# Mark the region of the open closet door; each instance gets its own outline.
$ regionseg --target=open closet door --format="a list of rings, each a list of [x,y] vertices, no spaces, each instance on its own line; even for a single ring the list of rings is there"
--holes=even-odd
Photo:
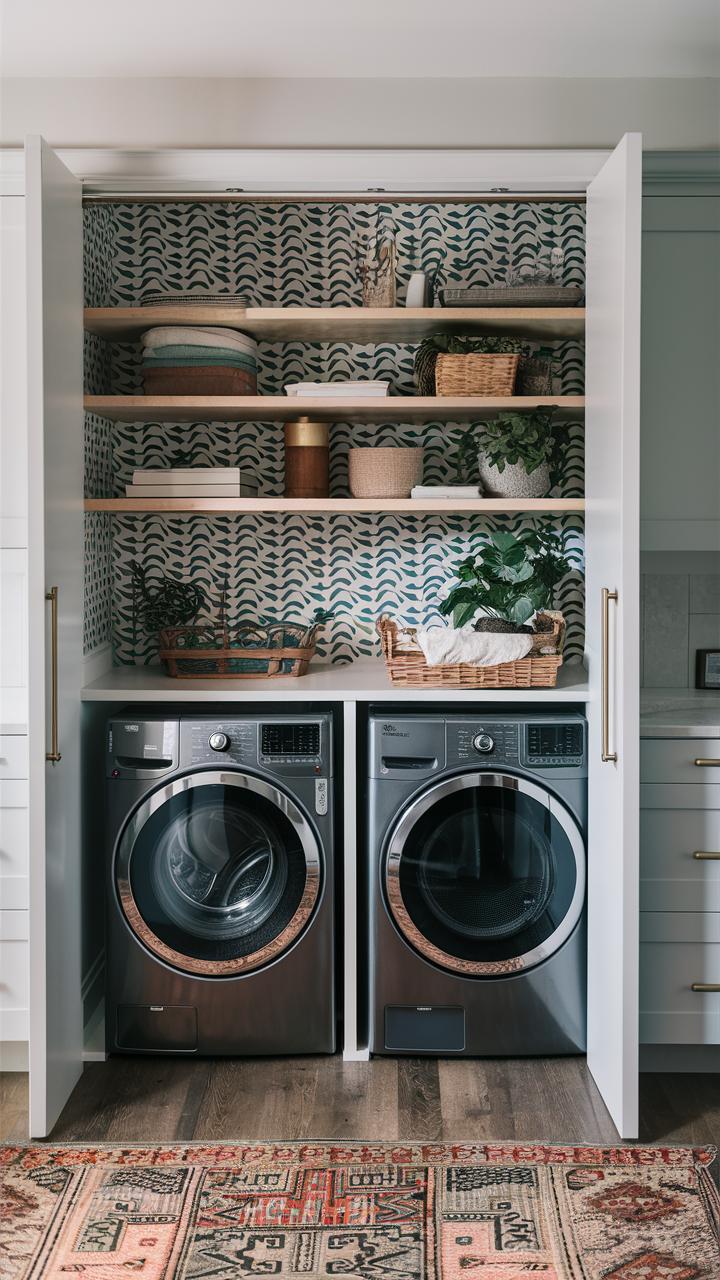
[[[588,908],[588,1064],[622,1138],[638,1136],[639,774],[639,373],[640,345],[641,134],[627,134],[587,189],[586,402],[586,651],[590,678]]]
[[[26,139],[26,199],[28,367],[29,523],[28,537],[30,822],[29,885],[30,1044],[30,1136],[40,1138],[50,1132],[82,1071],[80,809],[79,737],[83,626],[83,321],[82,186],[38,135]]]

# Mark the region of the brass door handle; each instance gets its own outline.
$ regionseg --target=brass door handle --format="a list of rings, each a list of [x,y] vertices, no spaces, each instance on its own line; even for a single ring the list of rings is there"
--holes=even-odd
[[[61,755],[58,749],[58,653],[57,630],[57,587],[53,587],[50,592],[46,592],[45,599],[51,601],[51,666],[52,678],[51,705],[51,733],[52,739],[50,752],[46,754],[46,760],[55,764],[61,760]]]
[[[693,858],[697,860],[720,860],[720,852],[695,851],[693,854]]]
[[[702,993],[713,993],[720,992],[720,983],[713,984],[693,983],[691,988],[693,992]]]
[[[618,591],[610,592],[607,588],[603,588],[601,594],[601,638],[602,642],[601,671],[602,734],[601,755],[602,762],[617,762],[617,753],[609,752],[609,604],[609,600],[618,601]]]
[[[698,758],[694,760],[695,766],[702,767],[720,767],[720,759],[710,759]]]

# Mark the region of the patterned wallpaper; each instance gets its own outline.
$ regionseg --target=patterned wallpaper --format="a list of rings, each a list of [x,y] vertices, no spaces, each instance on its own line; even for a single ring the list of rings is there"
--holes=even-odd
[[[214,601],[227,577],[232,618],[307,618],[316,604],[338,609],[338,618],[326,630],[317,651],[335,661],[379,652],[373,622],[382,609],[414,621],[430,618],[450,579],[449,565],[470,552],[487,523],[474,517],[423,515],[335,516],[152,517],[88,517],[86,643],[90,650],[111,632],[116,664],[155,661],[155,639],[138,632],[132,612],[127,563],[132,558],[183,578],[196,576]],[[257,305],[360,303],[352,240],[377,215],[375,206],[344,204],[161,204],[100,205],[85,209],[87,305],[131,305],[149,288],[247,291]],[[534,261],[538,248],[563,247],[566,285],[584,282],[584,206],[575,204],[416,204],[378,207],[399,225],[398,300],[401,304],[411,270],[441,265],[445,284],[501,280],[507,268]],[[121,496],[135,466],[167,465],[175,451],[192,451],[196,463],[244,466],[255,474],[262,495],[283,493],[283,430],[279,423],[111,424],[88,416],[88,496]],[[412,392],[413,345],[260,344],[260,392],[280,394],[286,381],[356,376],[389,378],[397,392]],[[331,433],[331,493],[347,496],[347,452],[352,445],[394,442],[426,446],[425,482],[442,481],[452,474],[457,424],[436,422],[421,426],[332,424]],[[107,344],[87,336],[87,391],[126,394],[140,391],[140,344]],[[566,656],[582,653],[583,602],[581,577],[574,573],[561,588],[559,603],[570,619]],[[583,394],[583,349],[577,342],[553,344],[561,366],[555,385],[556,394]],[[583,492],[583,431],[580,423],[572,426],[572,446],[559,495]],[[578,517],[563,517],[561,523],[581,534]],[[514,529],[523,522],[516,518],[493,522]]]

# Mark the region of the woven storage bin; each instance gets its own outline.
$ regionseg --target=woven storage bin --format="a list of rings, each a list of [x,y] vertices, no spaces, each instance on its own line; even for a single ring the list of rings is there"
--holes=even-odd
[[[446,687],[470,689],[485,688],[523,688],[554,687],[562,658],[559,653],[548,655],[535,652],[535,640],[550,640],[552,633],[541,633],[534,638],[533,651],[526,657],[517,661],[482,667],[466,664],[451,664],[428,667],[423,652],[402,651],[398,649],[398,627],[388,615],[381,615],[377,625],[389,679],[393,685],[417,688]],[[561,629],[564,636],[564,620]]]
[[[351,448],[348,459],[349,485],[352,496],[359,498],[409,498],[413,486],[422,483],[424,451],[422,447],[395,448],[387,447]]]
[[[460,355],[443,353],[438,356],[435,368],[435,379],[436,395],[442,397],[484,396],[493,397],[512,396],[520,357],[519,353],[508,354],[473,353]]]
[[[159,654],[165,673],[175,678],[204,679],[262,679],[296,677],[304,675],[315,651],[318,626],[308,627],[301,624],[280,623],[265,627],[242,626],[226,627],[210,624],[202,626],[168,627],[159,631]]]

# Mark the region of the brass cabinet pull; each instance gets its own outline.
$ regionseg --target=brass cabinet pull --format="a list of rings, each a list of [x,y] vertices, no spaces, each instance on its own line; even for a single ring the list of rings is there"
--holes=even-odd
[[[617,753],[609,752],[609,600],[618,601],[618,595],[617,591],[612,592],[603,587],[601,595],[601,629],[602,635],[601,678],[602,726],[602,735],[601,756],[602,762],[617,762]]]
[[[697,860],[720,860],[720,852],[695,851],[693,854],[693,858]]]
[[[693,992],[702,993],[713,993],[720,992],[720,983],[713,984],[693,983],[691,988]]]
[[[720,759],[710,759],[698,758],[694,760],[695,766],[702,767],[720,767]]]
[[[51,751],[46,754],[46,761],[51,761],[53,765],[61,760],[61,755],[58,749],[58,652],[57,629],[57,587],[53,587],[50,592],[46,592],[45,599],[51,601],[51,660],[52,682],[51,707],[52,723],[51,732],[52,736]]]

